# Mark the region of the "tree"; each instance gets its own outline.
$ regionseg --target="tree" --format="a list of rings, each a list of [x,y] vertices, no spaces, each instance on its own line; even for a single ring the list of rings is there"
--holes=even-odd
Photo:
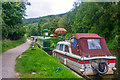
[[[60,18],[61,17],[56,16],[51,22],[51,28],[50,29],[51,33],[54,33],[55,29],[58,28],[58,22]]]
[[[26,27],[27,29],[27,35],[30,36],[38,36],[39,35],[38,32],[39,32],[38,27],[38,23],[33,23],[35,24],[30,24]]]
[[[23,2],[4,2],[2,5],[2,18],[6,25],[7,24],[9,26],[13,25],[11,26],[13,26],[19,23],[22,23],[22,19],[24,18],[25,14],[26,6],[25,8],[25,3]]]
[[[3,27],[2,32],[3,39],[6,38],[8,38],[14,40],[19,39],[23,36],[24,32],[23,28],[23,24],[22,19],[23,21],[24,16],[26,16],[25,12],[26,8],[26,2],[6,2],[2,3],[2,16],[3,22],[2,29]]]

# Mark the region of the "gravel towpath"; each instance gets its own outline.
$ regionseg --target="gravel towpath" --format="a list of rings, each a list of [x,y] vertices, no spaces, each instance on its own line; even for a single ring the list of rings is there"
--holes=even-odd
[[[27,42],[23,44],[12,49],[10,49],[7,51],[1,54],[0,57],[2,56],[2,78],[16,78],[15,66],[16,62],[16,57],[21,54],[29,48],[31,41],[29,40],[27,40]]]

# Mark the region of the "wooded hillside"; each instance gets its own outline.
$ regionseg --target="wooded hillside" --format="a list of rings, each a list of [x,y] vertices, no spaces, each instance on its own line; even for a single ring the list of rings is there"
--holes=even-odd
[[[33,18],[25,19],[26,21],[26,25],[36,23],[38,23],[41,19],[54,17],[58,16],[61,17],[65,15],[67,13],[63,13],[63,14],[54,15],[42,16],[44,17]]]
[[[29,19],[29,21],[35,22],[33,21],[35,20],[36,23],[30,24],[27,26],[27,32],[29,36],[33,35],[37,35],[41,36],[42,34],[42,30],[44,29],[48,29],[49,31],[49,35],[55,32],[54,31],[54,30],[59,27],[65,28],[68,32],[65,36],[66,39],[68,39],[74,35],[74,34],[79,33],[96,33],[101,36],[105,38],[107,42],[110,46],[108,46],[112,49],[117,48],[118,46],[118,41],[120,41],[120,40],[118,40],[120,36],[119,37],[120,31],[120,25],[117,24],[120,23],[120,17],[119,19],[120,11],[120,1],[119,3],[109,2],[98,2],[100,3],[92,2],[85,2],[81,3],[79,2],[75,2],[72,11],[70,11],[64,15],[62,16],[54,16],[48,17],[33,19]],[[36,22],[37,19],[40,21],[38,22]],[[32,33],[32,32],[34,28],[34,32]],[[32,34],[30,34],[31,32]]]

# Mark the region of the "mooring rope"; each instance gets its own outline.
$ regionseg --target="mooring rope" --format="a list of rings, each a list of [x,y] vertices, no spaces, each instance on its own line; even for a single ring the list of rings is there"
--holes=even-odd
[[[58,67],[56,71],[57,74],[59,70],[64,69],[65,70],[66,69],[70,69],[76,66],[81,59],[83,57],[81,56],[77,62],[75,62],[77,63],[72,66],[68,68],[64,68]]]

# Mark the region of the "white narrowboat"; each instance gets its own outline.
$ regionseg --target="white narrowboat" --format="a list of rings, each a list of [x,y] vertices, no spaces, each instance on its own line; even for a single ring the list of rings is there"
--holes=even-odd
[[[82,33],[78,33],[74,35],[73,38],[72,38],[68,41],[61,41],[57,43],[57,45],[56,49],[53,50],[53,56],[55,56],[65,65],[72,69],[81,74],[81,73],[85,75],[92,75],[101,74],[99,75],[113,74],[116,69],[115,65],[116,61],[116,57],[111,55],[110,51],[108,49],[104,38],[101,37],[96,34]]]

